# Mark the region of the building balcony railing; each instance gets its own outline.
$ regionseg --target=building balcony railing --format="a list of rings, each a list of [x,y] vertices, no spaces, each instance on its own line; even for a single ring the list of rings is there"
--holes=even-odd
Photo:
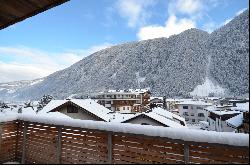
[[[51,164],[65,164],[106,163],[118,164],[123,163],[137,163],[141,164],[150,163],[206,163],[241,163],[249,164],[249,136],[244,134],[238,134],[233,133],[229,137],[229,133],[215,133],[213,132],[199,133],[190,129],[175,129],[162,127],[144,126],[140,126],[134,127],[130,124],[118,124],[96,121],[82,121],[70,119],[61,119],[27,116],[24,115],[10,121],[0,122],[0,163],[15,161],[22,163]]]

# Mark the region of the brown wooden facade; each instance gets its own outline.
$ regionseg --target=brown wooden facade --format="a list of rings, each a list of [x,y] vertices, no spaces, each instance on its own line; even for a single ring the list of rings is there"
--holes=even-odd
[[[0,123],[0,163],[15,161],[25,164],[83,164],[87,163],[96,164],[100,163],[105,164],[160,164],[232,164],[249,164],[249,147],[232,146],[223,144],[213,144],[201,142],[185,141],[176,139],[172,139],[160,137],[154,137],[136,134],[103,131],[92,129],[93,130],[82,128],[47,124],[43,123],[37,123],[19,120],[11,122]]]

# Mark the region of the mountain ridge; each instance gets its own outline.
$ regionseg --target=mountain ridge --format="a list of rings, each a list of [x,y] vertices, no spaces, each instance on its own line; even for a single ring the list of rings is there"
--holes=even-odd
[[[48,94],[52,95],[56,98],[65,98],[70,95],[75,94],[78,96],[86,96],[96,92],[111,89],[138,88],[143,88],[150,87],[151,91],[156,95],[165,95],[168,97],[174,97],[179,96],[184,97],[188,96],[194,91],[196,87],[207,82],[207,79],[213,83],[211,86],[219,86],[215,89],[223,89],[225,95],[243,95],[249,92],[249,73],[247,68],[249,67],[249,32],[248,9],[227,24],[216,30],[210,34],[202,30],[193,28],[185,31],[177,35],[170,36],[169,38],[161,38],[139,41],[128,42],[110,47],[96,52],[65,69],[54,73],[44,78],[43,82],[33,85],[18,89],[15,94],[9,95],[9,98],[20,99],[38,99],[44,94]]]

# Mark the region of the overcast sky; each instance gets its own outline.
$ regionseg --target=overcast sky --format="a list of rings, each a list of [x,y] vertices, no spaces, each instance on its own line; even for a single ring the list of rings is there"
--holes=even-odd
[[[61,5],[20,22],[13,25],[0,31],[0,83],[19,80],[27,80],[44,77],[58,70],[66,68],[85,57],[96,51],[113,45],[131,41],[136,41],[162,37],[168,37],[174,34],[178,34],[183,31],[192,28],[196,28],[204,30],[210,33],[214,30],[229,22],[233,18],[248,8],[249,0],[72,0]]]

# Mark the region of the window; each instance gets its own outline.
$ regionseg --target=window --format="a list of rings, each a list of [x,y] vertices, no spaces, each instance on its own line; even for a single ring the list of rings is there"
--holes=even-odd
[[[200,106],[196,107],[196,109],[203,110],[203,107],[198,107]]]
[[[184,112],[183,115],[185,116],[189,116],[188,112]]]
[[[185,123],[182,121],[180,121],[180,124],[184,126],[185,126]]]
[[[128,110],[131,108],[127,107],[127,111]]]
[[[195,119],[192,119],[192,122],[195,122]]]
[[[198,113],[198,117],[205,117],[204,114],[205,113]]]
[[[119,107],[118,109],[117,107],[117,111],[120,111]]]
[[[125,107],[123,107],[123,110],[125,110]]]
[[[145,123],[141,123],[141,125],[149,125],[151,124]]]
[[[191,113],[191,116],[194,116],[194,113]]]
[[[78,113],[78,109],[76,107],[72,106],[67,106],[67,113]]]
[[[189,118],[185,118],[185,121],[189,121]]]
[[[183,106],[183,109],[188,109],[188,106]]]

